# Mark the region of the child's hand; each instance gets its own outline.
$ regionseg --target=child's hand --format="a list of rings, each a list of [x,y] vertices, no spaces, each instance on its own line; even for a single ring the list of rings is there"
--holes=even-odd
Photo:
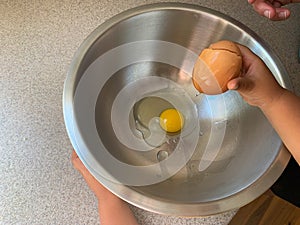
[[[238,45],[241,51],[243,60],[243,72],[241,76],[232,80],[228,82],[227,87],[231,90],[237,90],[241,95],[247,103],[251,105],[261,107],[259,108],[269,107],[273,101],[279,98],[282,94],[284,90],[277,82],[270,71],[261,59],[253,53],[246,47],[241,45]]]
[[[86,182],[90,188],[95,194],[100,204],[98,206],[98,210],[101,222],[101,224],[105,225],[126,224],[134,225],[138,225],[133,213],[128,206],[128,204],[113,194],[109,191],[97,181],[87,169],[81,161],[74,150],[72,153],[72,161],[73,165],[82,175]]]
[[[114,198],[114,195],[110,192],[97,181],[87,169],[81,161],[75,151],[73,149],[72,156],[72,161],[74,168],[78,170],[81,174],[90,188],[94,193],[98,199],[101,199],[113,196]]]

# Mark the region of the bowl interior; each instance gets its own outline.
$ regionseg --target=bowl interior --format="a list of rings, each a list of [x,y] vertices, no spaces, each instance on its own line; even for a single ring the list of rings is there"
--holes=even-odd
[[[148,209],[152,207],[149,199],[180,205],[197,204],[212,202],[228,198],[248,188],[264,175],[278,155],[281,148],[281,141],[260,110],[245,103],[237,92],[229,91],[221,95],[208,96],[197,93],[191,81],[192,66],[196,56],[211,43],[223,39],[231,40],[246,45],[263,59],[281,85],[286,86],[283,75],[283,69],[275,56],[271,54],[268,48],[258,41],[258,37],[246,28],[221,14],[205,9],[189,7],[159,7],[154,10],[149,8],[130,12],[113,19],[96,30],[86,42],[86,49],[74,76],[74,85],[73,102],[76,150],[86,165],[97,179],[122,198],[139,206]],[[167,136],[168,141],[151,147],[146,151],[140,151],[124,143],[117,133],[132,133],[132,138],[144,141],[136,127],[132,109],[135,103],[147,96],[163,92],[165,80],[177,88],[167,91],[176,104],[182,98],[183,111],[187,110],[187,126],[191,126],[183,138],[180,134]],[[180,141],[172,145],[168,142],[174,139],[183,141],[179,151],[184,164],[179,167],[162,163],[161,155],[166,154],[163,159],[172,157]],[[154,182],[143,178],[157,175],[169,169],[173,171],[165,178]],[[275,174],[261,192],[266,190],[279,174]],[[162,209],[156,205],[158,211],[178,214],[170,209]],[[119,164],[132,166],[128,171],[123,171]],[[160,171],[150,166],[161,163]],[[187,213],[181,208],[181,214],[200,214],[195,212]],[[120,185],[113,183],[117,181],[126,185]],[[184,97],[180,97],[180,92],[184,92]],[[117,98],[121,106],[116,106]],[[116,164],[111,163],[110,159],[115,160]],[[149,104],[149,109],[156,106]],[[114,181],[109,180],[112,176]],[[138,200],[133,197],[138,196]]]

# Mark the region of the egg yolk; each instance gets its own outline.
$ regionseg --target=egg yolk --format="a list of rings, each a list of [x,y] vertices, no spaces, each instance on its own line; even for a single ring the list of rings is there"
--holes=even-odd
[[[184,124],[184,119],[182,115],[178,110],[174,109],[165,109],[160,115],[160,125],[166,132],[170,132],[172,133],[177,132],[181,130]]]

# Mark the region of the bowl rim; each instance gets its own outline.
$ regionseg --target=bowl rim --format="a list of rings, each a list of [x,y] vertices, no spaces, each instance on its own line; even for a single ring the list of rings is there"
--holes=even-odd
[[[255,40],[259,42],[276,63],[277,67],[285,74],[288,74],[281,62],[274,52],[258,35],[245,25],[222,13],[202,6],[183,3],[153,3],[132,8],[116,15],[107,20],[99,26],[85,39],[76,52],[71,63],[64,83],[63,96],[63,114],[67,132],[72,145],[81,160],[93,176],[103,185],[113,193],[122,199],[140,208],[153,212],[166,215],[187,216],[191,217],[196,216],[207,216],[225,212],[231,210],[236,209],[245,205],[257,198],[270,188],[279,177],[285,168],[290,158],[290,154],[282,143],[277,155],[272,164],[265,172],[265,173],[249,186],[238,192],[225,198],[208,202],[192,203],[180,203],[163,201],[146,196],[138,192],[127,186],[114,183],[102,178],[100,174],[94,170],[80,149],[75,137],[76,130],[76,126],[73,121],[75,117],[73,109],[74,107],[73,97],[76,89],[75,83],[77,73],[84,58],[90,48],[97,39],[113,26],[120,22],[144,13],[162,10],[181,10],[199,13],[199,11],[218,17],[227,21],[239,29],[244,31]],[[279,81],[288,89],[292,89],[292,85],[287,75]]]

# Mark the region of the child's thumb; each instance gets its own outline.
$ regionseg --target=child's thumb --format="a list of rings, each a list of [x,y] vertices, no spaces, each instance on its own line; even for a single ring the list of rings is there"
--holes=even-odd
[[[244,93],[251,90],[253,85],[252,86],[252,82],[248,79],[244,77],[239,77],[234,79],[233,79],[228,82],[227,84],[227,88],[230,90],[236,90],[242,93]]]
[[[227,88],[230,90],[237,90],[239,87],[239,78],[237,78],[230,80],[227,84]]]

